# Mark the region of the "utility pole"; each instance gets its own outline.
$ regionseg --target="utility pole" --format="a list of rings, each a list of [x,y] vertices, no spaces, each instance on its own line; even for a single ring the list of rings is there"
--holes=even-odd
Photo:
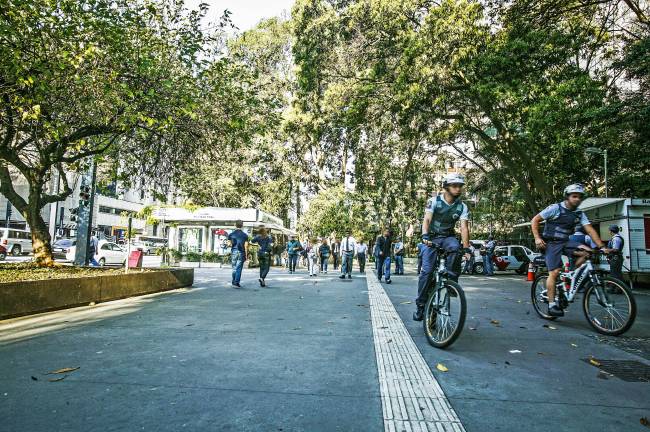
[[[81,183],[79,197],[79,203],[77,217],[77,238],[74,264],[78,266],[84,266],[88,265],[88,252],[91,235],[95,190],[96,165],[94,159],[91,159],[86,171],[81,175]]]
[[[58,202],[50,203],[49,226],[49,230],[51,241],[53,242],[55,241],[57,220],[58,212]],[[53,194],[59,194],[60,174],[57,169],[54,174],[53,185]]]
[[[6,207],[5,226],[7,228],[9,228],[10,224],[10,220],[12,215],[12,206],[10,201],[8,200],[7,199]]]

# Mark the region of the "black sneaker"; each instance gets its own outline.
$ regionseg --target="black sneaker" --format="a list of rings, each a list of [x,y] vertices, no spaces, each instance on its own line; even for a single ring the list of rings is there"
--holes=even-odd
[[[234,287],[241,288],[241,287],[240,283],[237,283],[233,282],[232,284]]]
[[[260,277],[258,280],[261,287],[265,286],[264,285],[263,281]]]
[[[352,279],[351,275],[349,273],[347,277],[349,278],[347,279]]]
[[[413,320],[416,321],[422,321],[424,316],[424,308],[422,307],[417,307],[416,313],[415,311],[413,314]]]
[[[339,279],[345,279],[346,276],[344,274],[340,276],[339,275]]]
[[[558,305],[548,306],[548,315],[552,316],[553,317],[560,317],[564,316],[564,312]]]
[[[391,279],[387,279],[386,282],[387,284],[391,284],[392,283]]]
[[[265,281],[263,278],[261,281],[261,285],[262,287],[266,287]]]

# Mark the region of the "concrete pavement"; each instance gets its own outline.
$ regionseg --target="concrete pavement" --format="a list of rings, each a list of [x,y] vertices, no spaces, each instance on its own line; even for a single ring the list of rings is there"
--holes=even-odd
[[[393,284],[384,286],[410,333],[468,431],[566,431],[589,430],[594,431],[617,430],[624,431],[649,430],[640,424],[641,417],[650,417],[650,382],[629,382],[599,373],[599,369],[583,360],[588,358],[638,361],[650,366],[650,296],[636,295],[640,313],[633,328],[621,338],[598,337],[585,320],[580,301],[572,304],[566,317],[551,323],[538,318],[530,302],[530,283],[520,276],[501,274],[493,277],[463,276],[460,281],[465,290],[468,304],[468,316],[464,331],[452,347],[446,350],[438,350],[428,345],[421,324],[411,320],[414,302],[416,279],[412,274],[393,278]],[[450,371],[442,374],[434,368],[442,362]],[[511,350],[522,351],[513,354]],[[627,350],[619,349],[625,345]]]
[[[519,277],[501,275],[493,278],[466,277],[461,280],[468,297],[468,319],[463,334],[449,350],[436,350],[427,344],[420,324],[410,320],[416,288],[414,275],[394,276],[392,285],[369,285],[363,277],[341,282],[335,272],[312,279],[305,272],[290,276],[282,269],[272,269],[267,288],[257,286],[255,269],[245,270],[243,290],[230,287],[228,269],[197,269],[195,288],[0,322],[0,431],[106,431],[143,430],[168,431],[380,431],[388,428],[384,391],[396,391],[408,401],[407,391],[414,389],[414,376],[427,377],[439,407],[448,402],[450,410],[420,406],[425,421],[391,424],[414,430],[435,424],[437,415],[452,421],[453,430],[482,431],[645,430],[638,420],[650,416],[649,382],[628,382],[601,374],[583,358],[634,360],[650,365],[648,349],[650,297],[638,296],[640,309],[636,325],[626,338],[598,338],[587,324],[577,303],[566,318],[551,325],[556,329],[545,328],[528,303],[529,285]],[[67,366],[80,368],[63,374],[45,374]],[[434,368],[440,362],[450,369],[444,373]],[[411,408],[405,407],[405,415],[419,417]],[[396,384],[392,389],[385,385],[391,378]],[[461,421],[456,425],[452,413]]]

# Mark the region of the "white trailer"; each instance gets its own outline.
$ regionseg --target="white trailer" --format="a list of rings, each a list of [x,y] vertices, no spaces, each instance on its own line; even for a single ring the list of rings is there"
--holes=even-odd
[[[587,198],[580,207],[586,214],[604,241],[610,240],[609,225],[616,225],[621,227],[621,234],[625,241],[623,253],[624,259],[624,270],[633,282],[640,281],[650,281],[650,199],[624,198]]]

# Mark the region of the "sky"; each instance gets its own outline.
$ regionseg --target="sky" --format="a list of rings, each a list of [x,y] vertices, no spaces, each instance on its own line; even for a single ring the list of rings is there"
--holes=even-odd
[[[228,9],[231,13],[231,20],[242,32],[252,28],[262,19],[281,15],[284,11],[288,17],[295,0],[186,0],[186,7],[193,9],[197,9],[200,3],[206,3],[210,6],[206,22],[217,22],[225,9]]]

